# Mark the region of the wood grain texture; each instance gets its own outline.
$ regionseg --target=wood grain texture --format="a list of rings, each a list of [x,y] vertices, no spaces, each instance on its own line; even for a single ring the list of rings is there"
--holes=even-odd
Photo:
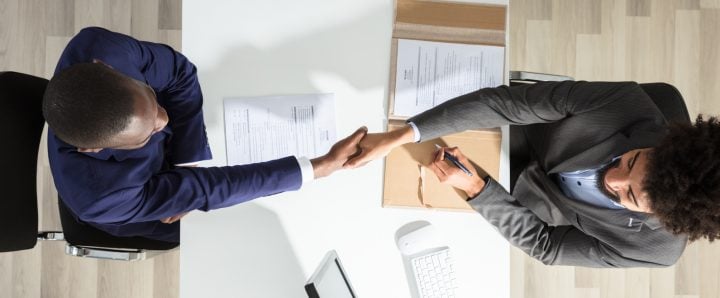
[[[627,16],[646,16],[644,17],[650,16],[651,9],[651,5],[652,1],[650,0],[627,0],[626,4],[627,12]]]
[[[46,5],[47,16],[46,23],[47,35],[54,36],[70,36],[74,32],[75,10],[75,0],[47,0]]]
[[[160,0],[159,7],[159,29],[170,30],[180,30],[182,27],[182,13],[181,15],[182,1],[180,0]]]
[[[397,0],[396,23],[422,24],[445,27],[473,28],[504,31],[506,24],[506,8],[502,6],[478,5],[427,1],[407,0]]]

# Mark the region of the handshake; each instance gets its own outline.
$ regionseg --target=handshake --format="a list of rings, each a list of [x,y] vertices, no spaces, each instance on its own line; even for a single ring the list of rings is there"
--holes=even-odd
[[[414,132],[411,126],[405,125],[400,129],[382,133],[368,133],[366,127],[359,128],[352,134],[333,145],[328,153],[324,155],[310,160],[313,166],[315,179],[325,177],[340,169],[352,169],[360,167],[373,160],[385,157],[395,148],[414,141]],[[435,152],[435,157],[429,165],[424,165],[433,171],[438,177],[440,181],[464,191],[470,197],[475,197],[483,188],[485,183],[476,170],[459,149],[442,147]],[[447,154],[453,156],[471,172],[470,176],[459,167],[447,162],[445,158]]]

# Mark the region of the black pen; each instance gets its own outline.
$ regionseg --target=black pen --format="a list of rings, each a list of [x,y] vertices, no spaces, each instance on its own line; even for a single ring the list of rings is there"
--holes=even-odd
[[[459,161],[456,157],[446,152],[444,152],[444,158],[452,162],[453,164],[464,172],[469,176],[473,176],[471,172],[461,163]],[[441,145],[435,144],[436,149],[440,149],[443,147],[439,146]]]

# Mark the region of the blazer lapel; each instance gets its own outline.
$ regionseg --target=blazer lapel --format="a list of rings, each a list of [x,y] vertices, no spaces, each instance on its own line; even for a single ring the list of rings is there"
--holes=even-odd
[[[554,173],[572,171],[591,168],[610,161],[615,157],[634,149],[654,147],[660,142],[666,131],[664,127],[651,123],[639,123],[624,131],[633,132],[628,136],[620,131],[603,141],[574,156],[568,158],[550,169],[548,173]],[[639,231],[645,225],[654,231],[662,226],[658,219],[650,214],[634,212],[627,210],[608,210],[595,208],[578,201],[567,198],[560,194],[554,194],[558,197],[562,197],[567,204],[577,210],[584,210],[583,214],[613,225],[620,225],[632,231]]]
[[[548,173],[554,173],[572,171],[591,168],[609,162],[614,158],[631,150],[656,146],[665,134],[665,128],[654,124],[649,125],[644,123],[640,123],[634,126],[640,126],[625,130],[633,132],[629,137],[620,131],[603,141],[590,147],[586,150],[574,156],[568,158],[549,169]]]
[[[616,133],[601,143],[591,146],[586,150],[574,156],[567,158],[555,166],[549,169],[549,173],[554,173],[574,171],[576,170],[592,168],[611,161],[615,157],[620,155],[632,149],[632,145],[626,136],[620,133]]]

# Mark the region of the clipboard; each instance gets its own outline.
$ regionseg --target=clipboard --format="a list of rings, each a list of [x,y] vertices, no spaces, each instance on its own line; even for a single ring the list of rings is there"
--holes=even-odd
[[[406,144],[390,152],[385,159],[383,196],[382,207],[415,208],[427,208],[452,211],[475,211],[465,202],[466,196],[463,192],[448,185],[441,184],[433,172],[424,166],[431,163],[435,149],[434,144],[451,147],[458,146],[477,168],[482,168],[494,179],[499,179],[499,172],[501,137],[500,129],[466,131],[419,143]],[[388,109],[388,131],[402,127],[408,118],[394,114],[398,47],[398,39],[409,39],[467,44],[500,46],[506,47],[507,6],[501,5],[411,0],[396,0],[396,5],[391,46],[390,75]],[[505,49],[504,69],[507,69],[507,49]],[[503,82],[507,81],[507,74],[505,70]]]

